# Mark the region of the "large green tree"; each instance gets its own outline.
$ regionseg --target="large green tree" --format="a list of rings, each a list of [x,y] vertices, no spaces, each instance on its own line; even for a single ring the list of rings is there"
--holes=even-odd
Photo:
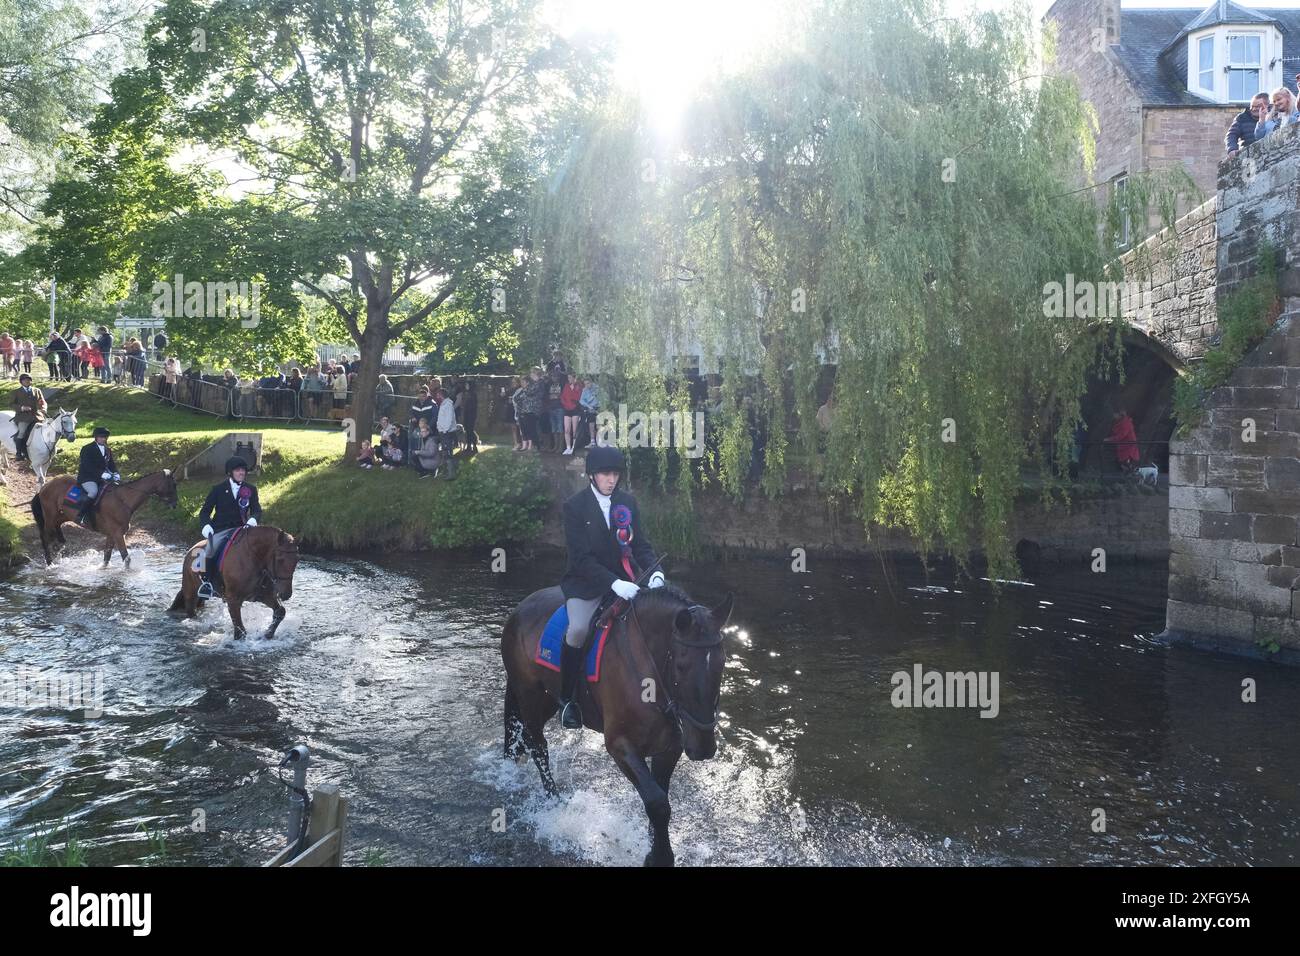
[[[264,298],[291,316],[293,300],[309,295],[329,304],[363,357],[352,411],[358,422],[370,421],[382,356],[389,343],[470,302],[485,286],[506,289],[505,322],[525,303],[510,285],[526,246],[525,222],[534,186],[566,116],[595,75],[588,61],[550,33],[540,18],[541,0],[316,0],[311,3],[169,0],[160,6],[147,27],[147,66],[121,75],[95,132],[101,145],[85,157],[78,199],[57,204],[60,227],[47,238],[55,262],[83,274],[133,263],[137,282],[181,272],[187,281],[261,281]],[[116,196],[98,202],[91,195],[96,165],[105,167],[99,179],[148,186],[146,197]],[[182,159],[208,162],[204,172],[177,173]],[[118,208],[101,221],[93,211],[108,201]],[[73,261],[79,255],[94,259],[93,267]]]

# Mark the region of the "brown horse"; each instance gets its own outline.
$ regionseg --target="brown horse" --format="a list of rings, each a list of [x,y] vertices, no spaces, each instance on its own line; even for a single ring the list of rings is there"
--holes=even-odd
[[[282,602],[292,598],[293,578],[299,559],[298,547],[292,536],[273,526],[257,526],[244,529],[230,547],[222,565],[223,593],[233,625],[235,639],[243,639],[247,633],[242,620],[242,606],[247,601],[257,601],[272,609],[274,619],[264,637],[271,639],[287,613]],[[184,558],[182,584],[169,610],[193,618],[206,600],[197,596],[200,580],[192,565],[207,543],[202,540],[191,547]]]
[[[582,676],[578,693],[585,726],[604,734],[606,750],[640,793],[649,821],[652,847],[645,865],[673,866],[674,859],[668,828],[670,813],[669,788],[671,775],[683,751],[690,760],[709,760],[716,754],[717,711],[725,656],[721,633],[732,611],[731,595],[713,610],[694,603],[682,591],[668,586],[643,590],[616,619],[602,655],[599,682],[591,683]],[[504,714],[506,758],[517,759],[531,754],[548,795],[557,796],[543,726],[557,712],[560,674],[535,662],[538,639],[552,613],[564,602],[560,588],[554,587],[531,593],[510,616],[503,630],[502,655],[507,674]]]
[[[177,507],[177,484],[170,470],[165,469],[130,482],[108,485],[101,492],[93,512],[93,530],[107,538],[104,556],[104,568],[109,565],[114,547],[118,549],[127,567],[131,564],[125,541],[132,516],[151,496],[157,498],[172,508]],[[77,509],[66,502],[66,493],[76,483],[73,477],[61,476],[49,480],[31,502],[31,510],[39,531],[47,565],[52,563],[52,542],[55,552],[67,543],[61,529],[64,523],[75,522]]]

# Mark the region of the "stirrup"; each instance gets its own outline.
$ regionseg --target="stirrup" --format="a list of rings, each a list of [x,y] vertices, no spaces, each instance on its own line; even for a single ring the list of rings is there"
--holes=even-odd
[[[196,593],[196,598],[207,599],[215,599],[215,593],[212,584],[209,580],[203,579]]]
[[[566,729],[581,729],[584,727],[580,708],[576,700],[569,700],[563,704],[561,715],[561,724]]]

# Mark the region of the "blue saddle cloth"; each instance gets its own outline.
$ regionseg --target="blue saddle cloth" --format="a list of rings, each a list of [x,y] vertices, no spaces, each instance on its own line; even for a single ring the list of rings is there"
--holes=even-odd
[[[536,663],[555,671],[560,671],[561,648],[568,628],[567,605],[561,604],[548,621],[539,640],[535,658]],[[599,681],[602,655],[613,622],[604,626],[596,638],[590,642],[585,661],[586,680],[594,684]]]

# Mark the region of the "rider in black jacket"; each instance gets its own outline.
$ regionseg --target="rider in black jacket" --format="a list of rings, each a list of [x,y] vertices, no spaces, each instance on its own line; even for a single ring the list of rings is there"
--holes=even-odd
[[[226,462],[225,471],[228,478],[211,489],[199,514],[199,520],[203,522],[202,535],[209,541],[203,557],[203,568],[198,598],[214,598],[214,592],[208,572],[209,562],[215,558],[214,545],[224,532],[241,527],[256,527],[262,514],[256,487],[245,481],[249,465],[242,458],[232,457]]]
[[[653,549],[641,526],[638,503],[633,496],[616,488],[625,467],[624,456],[616,447],[600,446],[591,448],[585,460],[589,484],[563,503],[563,517],[568,563],[561,585],[568,613],[568,627],[561,656],[561,724],[568,729],[582,728],[582,715],[574,696],[591,617],[609,591],[630,602],[640,590],[634,580],[656,561]],[[662,571],[654,571],[646,585],[657,588],[665,582]]]
[[[92,435],[93,441],[81,447],[76,481],[85,492],[77,514],[77,523],[85,526],[92,507],[109,482],[121,481],[112,451],[108,446],[109,431],[102,426],[94,429]]]

